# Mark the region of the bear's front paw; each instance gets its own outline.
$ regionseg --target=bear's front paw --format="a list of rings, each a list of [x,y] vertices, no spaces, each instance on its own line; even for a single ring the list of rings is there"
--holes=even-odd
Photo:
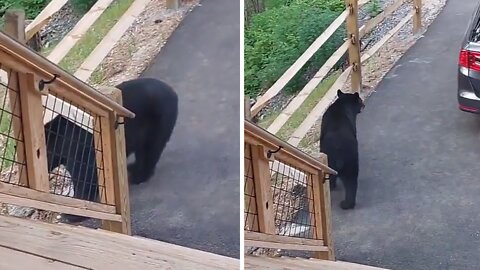
[[[341,208],[345,210],[349,209],[353,209],[355,207],[355,203],[344,201],[342,201],[340,205]]]

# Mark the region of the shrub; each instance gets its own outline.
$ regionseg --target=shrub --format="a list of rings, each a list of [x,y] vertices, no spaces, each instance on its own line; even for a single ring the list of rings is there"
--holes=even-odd
[[[70,0],[71,3],[76,12],[83,14],[84,13],[88,11],[97,1],[98,0]]]
[[[289,5],[271,9],[253,17],[251,23],[245,31],[245,94],[255,98],[259,93],[272,85],[295,61],[311,44],[331,23],[340,13],[324,9],[301,2]],[[289,92],[294,92],[306,84],[305,73],[317,70],[343,42],[345,31],[341,27],[303,67],[284,89]]]
[[[50,0],[4,0],[0,1],[0,10],[3,10],[9,8],[19,8],[24,10],[25,11],[25,15],[27,19],[34,19],[41,11],[47,4]]]
[[[308,4],[309,6],[316,7],[333,11],[342,11],[345,9],[345,5],[344,0],[264,0],[265,2],[265,6],[267,9],[276,8],[283,6],[286,6],[298,4]]]

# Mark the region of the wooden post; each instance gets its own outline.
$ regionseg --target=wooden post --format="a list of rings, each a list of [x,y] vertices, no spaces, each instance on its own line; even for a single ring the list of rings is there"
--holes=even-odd
[[[320,171],[321,175],[310,175],[307,180],[307,193],[309,200],[309,211],[312,212],[313,210],[313,216],[309,217],[311,218],[310,222],[315,228],[314,234],[314,239],[323,240],[323,226],[322,205],[321,200],[325,197],[322,196],[323,190],[323,175]],[[325,259],[325,252],[315,251],[315,257],[318,258]],[[313,200],[309,199],[312,198]]]
[[[245,95],[244,98],[244,118],[248,120],[250,120],[252,119],[251,112],[250,99],[249,97]]]
[[[328,252],[324,252],[317,254],[319,259],[335,260],[335,255],[333,245],[332,229],[331,211],[331,207],[330,188],[329,181],[324,181],[325,174],[322,171],[318,180],[321,186],[323,182],[323,189],[320,193],[321,199],[321,218],[322,226],[321,224],[322,231],[322,235],[324,242],[328,249]],[[327,155],[321,152],[320,160],[322,164],[328,165],[328,160]]]
[[[346,7],[349,12],[346,21],[348,39],[350,40],[349,49],[349,63],[352,67],[351,82],[352,90],[360,93],[361,89],[362,81],[361,65],[360,46],[360,38],[358,24],[358,0],[345,0]]]
[[[413,33],[416,34],[420,33],[420,32],[422,28],[422,0],[413,0],[414,5],[413,6],[414,10],[413,23]]]
[[[113,175],[114,202],[118,213],[122,216],[122,222],[108,221],[104,221],[102,225],[103,229],[126,234],[131,235],[130,205],[129,198],[129,191],[126,156],[124,125],[116,125],[117,121],[122,123],[124,119],[117,119],[117,114],[111,112],[109,119],[110,139],[108,141],[111,151]],[[121,105],[122,103],[122,95],[120,90],[116,88],[110,87],[108,93],[104,88],[102,92]],[[106,183],[111,182],[107,179],[105,179]],[[102,126],[102,132],[104,131]]]
[[[38,80],[36,80],[34,74],[28,73],[30,74],[18,74],[19,78],[21,108],[26,161],[27,166],[28,186],[33,189],[46,192],[50,192],[49,183],[49,175],[47,161],[47,155],[45,133],[43,122],[43,117],[42,94],[38,88]]]
[[[181,3],[181,0],[166,0],[166,6],[168,9],[172,9],[175,10],[179,8]]]
[[[245,224],[248,228],[248,230],[255,231],[259,231],[258,219],[259,218],[255,218],[255,214],[258,217],[257,206],[257,200],[256,196],[254,197],[255,193],[254,184],[254,178],[253,165],[251,160],[252,156],[251,151],[252,146],[249,144],[245,144],[245,150],[244,155],[245,157],[244,162],[244,175],[245,173],[244,179],[245,183],[244,184],[245,189],[244,200],[245,214],[244,212],[245,218]]]
[[[273,197],[271,189],[271,178],[270,174],[269,163],[264,146],[260,145],[252,145],[251,148],[253,168],[254,183],[257,206],[258,215],[259,231],[268,234],[275,234],[275,230],[273,206]]]
[[[7,115],[3,115],[3,117],[11,117],[11,122],[13,130],[13,137],[17,139],[16,146],[16,161],[21,164],[25,162],[25,147],[23,141],[24,140],[20,118],[22,116],[21,111],[19,76],[15,70],[6,69],[8,76],[8,95],[10,106],[10,111],[13,115],[17,115],[18,117]],[[21,10],[8,10],[4,16],[4,29],[7,34],[18,41],[24,44],[25,42],[25,13]],[[19,185],[28,186],[28,180],[26,170],[19,168],[17,169],[20,173],[19,178]]]

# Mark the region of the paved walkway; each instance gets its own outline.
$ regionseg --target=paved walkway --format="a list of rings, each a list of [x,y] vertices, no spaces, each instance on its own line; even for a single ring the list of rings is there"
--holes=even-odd
[[[361,171],[359,181],[358,208],[352,211],[341,211],[338,205],[342,192],[334,192],[332,205],[334,218],[335,243],[338,259],[394,269],[425,270],[447,270],[480,269],[480,165],[480,117],[461,112],[457,109],[456,92],[456,77],[457,61],[461,40],[478,0],[450,0],[426,33],[398,62],[378,87],[376,92],[368,99],[364,113],[360,114],[358,131],[360,144]]]
[[[171,37],[166,45],[143,76],[161,79],[173,86],[179,96],[179,117],[171,140],[157,166],[156,174],[148,183],[131,187],[131,195],[133,226],[134,234],[233,257],[239,257],[239,212],[240,194],[239,185],[240,115],[239,110],[240,62],[240,2],[236,0],[203,0],[185,19]]]

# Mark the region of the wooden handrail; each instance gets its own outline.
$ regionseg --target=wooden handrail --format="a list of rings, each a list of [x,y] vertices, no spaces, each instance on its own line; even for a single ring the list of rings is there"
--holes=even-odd
[[[244,120],[244,125],[245,135],[248,135],[253,138],[258,142],[267,147],[271,149],[277,149],[280,147],[282,148],[278,152],[285,153],[291,156],[305,164],[317,170],[327,173],[336,175],[337,172],[309,155],[303,152],[272,134],[262,128],[247,120]]]
[[[65,89],[76,92],[100,107],[116,113],[123,117],[133,118],[135,114],[94,89],[90,86],[62,69],[42,56],[34,52],[9,36],[1,31],[0,34],[0,49],[15,58],[16,62],[21,61],[31,71],[43,78],[49,80],[56,74],[59,76],[52,84]]]

